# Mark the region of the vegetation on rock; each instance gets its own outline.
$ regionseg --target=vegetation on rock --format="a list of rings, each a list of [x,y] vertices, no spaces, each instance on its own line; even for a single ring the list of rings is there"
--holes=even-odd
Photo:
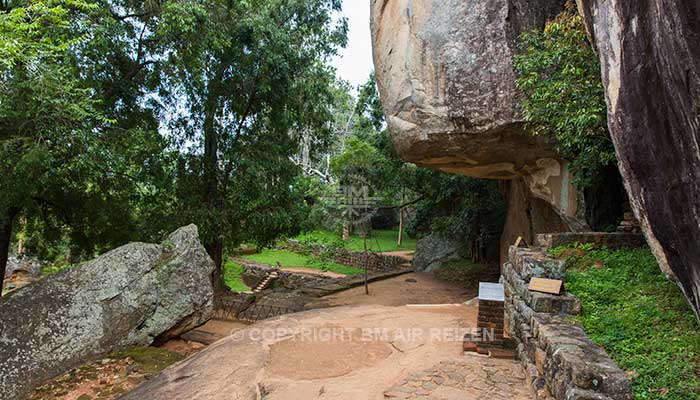
[[[558,141],[559,152],[570,163],[569,167],[574,172],[577,184],[582,188],[593,185],[607,167],[616,163],[614,148],[607,127],[607,113],[603,87],[600,76],[600,64],[588,38],[582,18],[577,13],[574,4],[547,25],[543,31],[536,30],[521,35],[521,54],[515,57],[514,64],[519,76],[516,86],[526,94],[522,104],[525,119],[534,135],[554,135]]]

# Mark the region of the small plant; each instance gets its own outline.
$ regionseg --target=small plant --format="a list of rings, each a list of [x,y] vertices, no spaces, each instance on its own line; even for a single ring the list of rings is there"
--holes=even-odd
[[[172,252],[175,248],[175,246],[173,242],[169,240],[167,240],[163,242],[162,245],[165,251],[170,252]]]
[[[41,268],[41,273],[42,277],[45,276],[50,276],[60,272],[67,269],[71,268],[74,264],[67,263],[65,264],[54,264],[47,266]]]

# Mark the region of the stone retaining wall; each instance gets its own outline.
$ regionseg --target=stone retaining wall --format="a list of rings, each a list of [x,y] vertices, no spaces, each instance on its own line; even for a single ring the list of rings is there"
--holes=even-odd
[[[395,269],[401,265],[410,262],[401,257],[374,253],[354,252],[340,248],[334,248],[321,244],[304,244],[295,240],[288,240],[287,249],[299,253],[307,254],[310,253],[317,257],[324,256],[329,258],[338,263],[364,269],[366,266],[369,271],[387,271]]]
[[[510,247],[508,261],[503,265],[501,280],[505,287],[506,295],[505,311],[509,334],[516,341],[518,355],[526,368],[530,382],[538,400],[632,400],[633,396],[630,379],[603,351],[587,337],[583,329],[572,320],[571,316],[581,313],[581,302],[577,297],[567,293],[558,296],[528,291],[528,287],[531,277],[555,279],[564,279],[566,262],[549,257],[544,249]]]
[[[309,273],[284,271],[264,264],[257,263],[242,259],[235,260],[243,266],[242,280],[250,287],[254,288],[266,277],[269,272],[276,271],[279,277],[271,285],[272,288],[283,286],[289,289],[294,289],[304,287],[319,286],[335,282],[338,279],[313,274]]]

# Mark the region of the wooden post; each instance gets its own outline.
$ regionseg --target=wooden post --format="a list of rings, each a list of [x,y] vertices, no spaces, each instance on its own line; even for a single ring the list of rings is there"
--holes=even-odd
[[[18,238],[17,251],[17,255],[20,256],[25,253],[25,246],[26,224],[26,218],[23,214],[19,219],[19,232],[17,236]]]
[[[402,245],[402,240],[404,221],[404,209],[400,207],[399,212],[399,231],[397,245],[400,248]]]
[[[369,296],[368,279],[368,261],[367,240],[367,235],[365,235],[364,240],[364,260],[365,258],[364,267],[364,278],[365,294]]]

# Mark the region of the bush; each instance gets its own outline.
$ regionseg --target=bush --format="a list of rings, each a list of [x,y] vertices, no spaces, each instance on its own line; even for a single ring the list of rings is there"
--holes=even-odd
[[[548,24],[543,31],[533,31],[521,35],[521,54],[515,57],[514,65],[520,76],[517,80],[517,85],[524,93],[526,97],[522,104],[525,118],[532,133],[536,135],[554,135],[558,141],[559,152],[570,163],[569,167],[575,175],[575,184],[581,189],[593,185],[606,167],[615,164],[615,151],[607,127],[607,110],[600,75],[599,61],[590,44],[582,18],[576,13],[575,6],[570,7]]]

